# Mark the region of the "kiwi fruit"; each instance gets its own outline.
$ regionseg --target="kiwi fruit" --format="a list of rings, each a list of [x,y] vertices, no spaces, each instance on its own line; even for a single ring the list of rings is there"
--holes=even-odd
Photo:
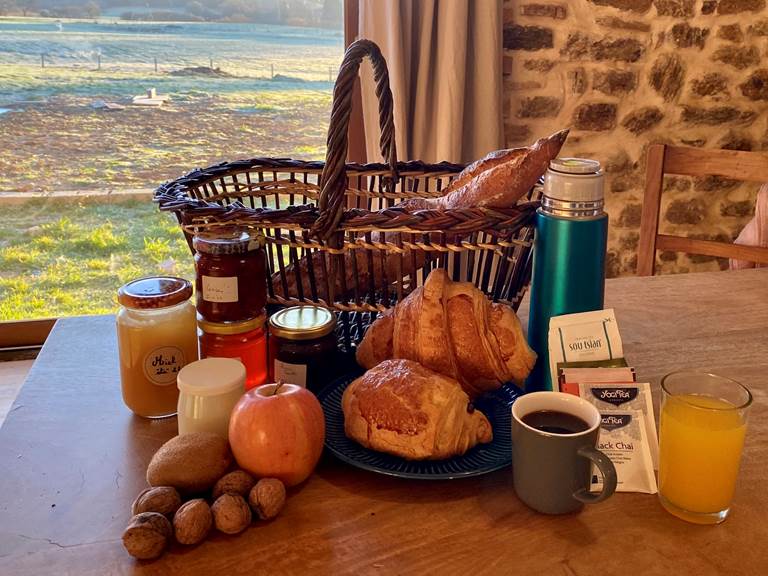
[[[152,486],[172,486],[184,493],[199,493],[210,489],[226,472],[232,462],[232,455],[227,440],[215,434],[201,432],[176,436],[164,444],[153,456],[147,470],[147,481]]]

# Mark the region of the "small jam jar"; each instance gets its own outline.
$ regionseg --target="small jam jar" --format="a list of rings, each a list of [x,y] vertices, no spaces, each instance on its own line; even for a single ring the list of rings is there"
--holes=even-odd
[[[201,358],[233,358],[242,362],[246,370],[246,389],[250,389],[267,382],[267,345],[265,329],[266,318],[262,315],[256,318],[239,322],[216,323],[207,321],[198,315],[198,334]]]
[[[337,342],[335,332],[336,316],[326,308],[310,305],[306,305],[282,309],[269,318],[270,380],[275,381],[297,384],[317,393],[332,376],[336,365]]]
[[[192,286],[189,281],[174,277],[152,277],[135,280],[121,287],[118,292],[118,301],[121,307],[117,315],[117,333],[120,358],[121,385],[124,402],[137,415],[152,418],[170,416],[176,413],[178,394],[176,383],[177,374],[188,363],[198,359],[195,309],[190,301]]]
[[[202,233],[193,237],[193,245],[195,252],[197,310],[206,321],[215,322],[240,321],[262,315],[266,301],[267,278],[266,265],[265,239],[263,235],[234,228],[222,228],[214,231]]]
[[[245,391],[246,371],[242,363],[237,360],[229,358],[207,358],[192,363],[186,366],[179,372],[177,385],[180,393],[178,400],[178,431],[180,435],[197,432],[211,432],[228,439],[229,420],[233,408]]]

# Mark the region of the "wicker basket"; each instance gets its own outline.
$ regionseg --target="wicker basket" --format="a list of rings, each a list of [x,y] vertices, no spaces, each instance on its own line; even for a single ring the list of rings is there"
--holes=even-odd
[[[260,230],[267,238],[269,268],[275,281],[268,284],[268,300],[271,305],[319,304],[338,311],[341,345],[349,351],[376,314],[394,305],[421,284],[433,267],[447,268],[453,279],[471,281],[495,301],[503,301],[517,308],[530,278],[532,231],[531,223],[538,203],[529,196],[516,206],[504,210],[483,208],[409,211],[395,206],[401,200],[417,197],[435,197],[464,166],[448,163],[396,162],[392,101],[386,63],[375,43],[360,39],[347,49],[335,85],[325,163],[273,158],[258,158],[225,163],[192,172],[155,190],[155,199],[161,210],[175,212],[191,246],[192,235],[198,230],[233,225]],[[380,111],[381,151],[388,163],[346,164],[348,128],[353,87],[362,59],[367,55],[372,62]],[[370,274],[358,274],[360,257],[345,258],[346,252],[363,249]],[[394,260],[395,274],[374,275],[374,264]],[[289,294],[289,284],[296,285],[293,293]]]

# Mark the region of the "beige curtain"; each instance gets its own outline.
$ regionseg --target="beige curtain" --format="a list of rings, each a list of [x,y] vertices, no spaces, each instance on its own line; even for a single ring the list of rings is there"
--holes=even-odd
[[[360,0],[359,36],[376,42],[387,60],[395,108],[395,123],[398,160],[408,160],[469,162],[503,146],[502,93],[502,0]],[[380,160],[377,108],[370,65],[363,66],[363,101],[368,161]]]

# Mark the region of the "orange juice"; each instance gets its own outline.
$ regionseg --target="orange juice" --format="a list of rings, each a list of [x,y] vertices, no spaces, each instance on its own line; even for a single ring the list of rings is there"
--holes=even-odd
[[[670,512],[689,521],[705,523],[711,523],[718,520],[707,519],[706,515],[721,514],[721,520],[730,506],[734,491],[745,434],[746,423],[736,406],[724,400],[702,395],[685,394],[666,396],[660,417],[660,434],[659,489],[662,502]]]

